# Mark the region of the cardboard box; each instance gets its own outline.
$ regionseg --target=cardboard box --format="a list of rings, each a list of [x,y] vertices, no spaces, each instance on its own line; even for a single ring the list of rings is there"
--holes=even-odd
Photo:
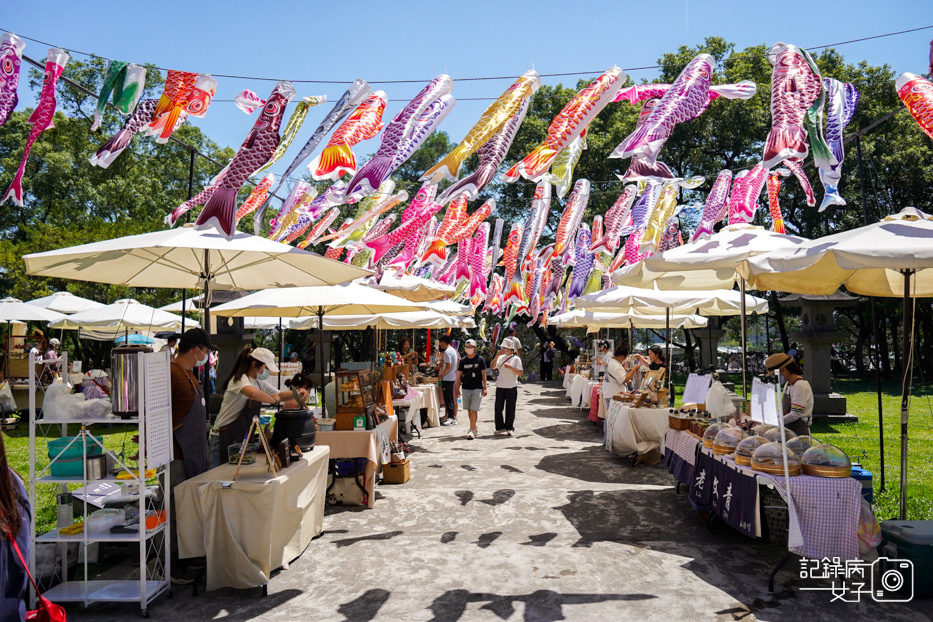
[[[383,484],[403,484],[410,480],[410,463],[407,459],[402,462],[394,463],[390,463],[383,466]]]

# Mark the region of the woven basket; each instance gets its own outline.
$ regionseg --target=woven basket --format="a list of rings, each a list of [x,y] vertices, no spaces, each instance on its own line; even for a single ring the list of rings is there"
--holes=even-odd
[[[787,504],[776,489],[761,484],[759,488],[759,500],[764,530],[762,534],[771,544],[786,546],[788,535],[789,521]]]

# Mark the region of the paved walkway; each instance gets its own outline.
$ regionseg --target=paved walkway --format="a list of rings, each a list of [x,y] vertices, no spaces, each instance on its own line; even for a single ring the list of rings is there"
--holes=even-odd
[[[521,386],[515,437],[493,437],[492,390],[480,414],[480,438],[466,441],[467,424],[424,431],[425,439],[413,442],[412,479],[406,486],[380,486],[375,509],[328,508],[324,534],[287,570],[275,576],[264,599],[258,590],[221,590],[191,598],[190,589],[177,590],[173,599],[159,598],[150,610],[159,620],[437,620],[692,620],[696,619],[849,620],[855,615],[884,620],[928,620],[932,601],[901,605],[831,603],[827,592],[806,592],[791,563],[779,574],[776,594],[767,593],[767,575],[783,552],[724,529],[708,532],[663,467],[631,466],[600,447],[601,431],[569,404],[556,384]],[[97,606],[86,611],[70,605],[69,619],[131,619],[133,606]]]

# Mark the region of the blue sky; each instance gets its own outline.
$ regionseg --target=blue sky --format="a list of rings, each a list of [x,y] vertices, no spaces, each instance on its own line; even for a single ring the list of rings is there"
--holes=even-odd
[[[458,142],[490,102],[461,99],[497,97],[514,78],[533,66],[539,73],[600,72],[615,64],[625,68],[653,65],[663,53],[701,42],[706,36],[719,35],[743,48],[750,45],[783,41],[811,47],[933,24],[929,1],[883,2],[702,2],[681,0],[644,2],[513,2],[474,0],[467,2],[244,2],[59,2],[47,0],[40,2],[11,2],[0,14],[0,28],[73,49],[134,62],[150,62],[163,67],[218,74],[349,82],[360,76],[388,93],[391,102],[385,116],[386,122],[433,76],[445,72],[452,75],[457,106],[440,127]],[[848,60],[890,65],[897,71],[925,72],[932,29],[837,47]],[[215,102],[204,119],[190,119],[219,144],[237,147],[254,122],[229,103]],[[216,98],[229,99],[246,87],[265,98],[275,82],[220,78]],[[333,101],[345,90],[341,85],[296,84],[299,96],[325,94]],[[295,144],[303,144],[330,105],[314,108]],[[27,41],[26,56],[44,60],[47,46]],[[581,76],[543,78],[545,84],[575,84]],[[20,107],[34,105],[25,81],[20,84]],[[360,157],[377,149],[377,138],[355,148]],[[635,81],[656,76],[654,69],[629,72]],[[462,77],[511,76],[504,80],[457,81]],[[279,174],[292,159],[288,153],[272,171]],[[411,84],[378,84],[379,80],[419,80]]]

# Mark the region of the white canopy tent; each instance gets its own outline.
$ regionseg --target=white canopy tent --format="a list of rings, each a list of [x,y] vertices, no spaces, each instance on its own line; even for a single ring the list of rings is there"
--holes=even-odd
[[[62,314],[71,314],[102,307],[104,304],[88,299],[74,295],[69,292],[57,292],[47,296],[31,300],[25,303],[34,306],[39,307]]]
[[[112,304],[64,317],[49,324],[52,329],[76,330],[81,328],[114,331],[134,331],[147,332],[155,330],[179,330],[183,321],[180,316],[161,311],[132,299],[121,299]],[[187,321],[197,327],[197,322]]]

